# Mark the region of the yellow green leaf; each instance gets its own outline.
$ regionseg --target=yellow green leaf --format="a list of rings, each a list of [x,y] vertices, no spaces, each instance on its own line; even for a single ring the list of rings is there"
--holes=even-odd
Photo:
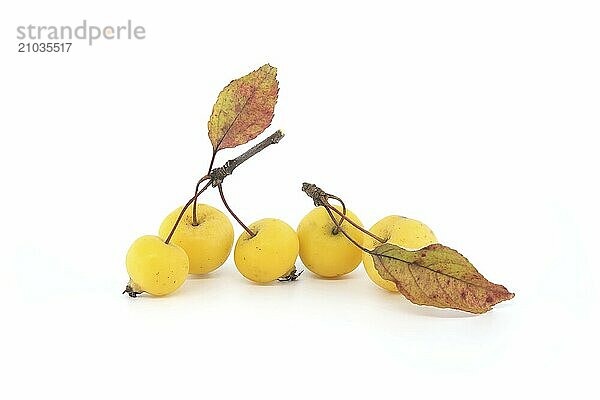
[[[274,110],[278,95],[278,82],[276,78],[277,69],[266,63],[258,69],[240,78],[234,80],[221,91],[214,106],[208,124],[208,134],[213,146],[213,152],[226,148],[232,148],[248,142],[258,136],[270,125],[274,115]]]
[[[434,244],[415,251],[407,250],[393,244],[386,243],[375,248],[371,253],[376,269],[382,278],[395,283],[398,289],[407,299],[416,304],[433,306],[441,308],[451,308],[474,313],[483,313],[489,311],[495,304],[515,297],[504,286],[492,283],[480,274],[477,270],[466,258],[456,251],[440,244]]]

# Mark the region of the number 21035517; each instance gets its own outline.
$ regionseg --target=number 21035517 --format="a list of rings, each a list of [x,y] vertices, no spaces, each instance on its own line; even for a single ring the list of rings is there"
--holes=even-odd
[[[18,52],[26,53],[35,52],[42,52],[53,53],[51,52],[60,53],[69,52],[72,43],[68,42],[63,42],[59,43],[55,42],[41,43],[35,42],[31,43],[19,42],[18,45]]]

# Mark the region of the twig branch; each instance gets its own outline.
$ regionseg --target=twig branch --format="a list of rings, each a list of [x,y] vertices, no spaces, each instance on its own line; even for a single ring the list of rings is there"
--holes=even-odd
[[[211,183],[212,187],[217,187],[222,183],[226,176],[231,175],[234,169],[244,162],[269,146],[277,143],[283,138],[284,134],[281,130],[277,130],[277,131],[239,156],[226,162],[222,167],[212,169],[217,151],[213,152],[207,176],[211,179]],[[194,226],[198,225],[196,210],[199,187],[204,178],[198,181],[195,191],[195,198],[193,202],[193,218],[192,222]]]
[[[239,156],[226,162],[222,167],[212,169],[209,173],[213,187],[219,186],[227,176],[232,174],[235,169],[244,162],[260,152],[269,146],[277,143],[284,137],[284,133],[280,130],[277,131]]]

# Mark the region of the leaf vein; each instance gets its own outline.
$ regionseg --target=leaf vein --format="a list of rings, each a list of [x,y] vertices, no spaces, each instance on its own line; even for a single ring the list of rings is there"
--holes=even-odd
[[[215,148],[215,152],[218,151],[220,146],[227,135],[237,120],[240,115],[244,112],[245,108],[250,100],[251,99],[253,98],[256,93],[258,89],[266,79],[268,75],[268,72],[265,72],[264,76],[260,82],[255,86],[250,96],[247,97],[239,113],[237,113],[233,120],[219,141],[216,147]]]
[[[486,290],[493,290],[493,289],[473,283],[443,272],[437,270],[427,266],[418,264],[413,262],[408,262],[410,264],[420,267],[449,278],[462,282],[466,284]],[[406,262],[408,261],[403,260],[399,258],[382,253],[379,255],[386,257],[402,262]],[[461,266],[461,264],[449,263],[453,265]],[[435,263],[431,265],[437,265],[442,263]]]

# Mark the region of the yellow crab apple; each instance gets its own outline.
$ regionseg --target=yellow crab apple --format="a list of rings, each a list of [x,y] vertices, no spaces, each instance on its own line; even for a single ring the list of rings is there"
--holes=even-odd
[[[188,207],[174,233],[170,242],[183,248],[189,258],[190,267],[189,272],[193,274],[207,274],[222,265],[227,259],[231,251],[234,238],[233,226],[226,215],[219,210],[206,204],[196,204],[197,226],[193,222],[193,206]],[[183,207],[179,207],[166,217],[159,228],[159,235],[163,240],[167,238]]]
[[[133,297],[143,291],[156,296],[162,296],[173,292],[183,284],[188,274],[189,268],[189,262],[188,257],[184,250],[175,244],[166,244],[159,236],[147,235],[139,238],[133,242],[126,255],[126,266],[130,279],[126,291]]]
[[[240,235],[235,245],[234,256],[235,265],[241,274],[249,280],[260,283],[267,283],[286,276],[295,269],[294,264],[297,258],[299,246],[297,234],[287,223],[278,219],[266,218],[250,224],[248,228],[256,235],[251,236],[246,230]]]
[[[337,277],[353,271],[360,263],[362,259],[362,251],[349,241],[343,233],[337,229],[325,207],[319,206],[310,211],[299,223],[297,231],[300,245],[299,254],[304,265],[311,271],[319,276],[328,278]],[[363,242],[363,233],[345,220],[340,227],[353,239],[359,243]],[[362,223],[352,211],[346,210],[346,216],[362,227]],[[334,206],[337,210],[342,211],[342,207]],[[340,216],[333,214],[339,221]]]
[[[379,221],[371,227],[370,232],[390,243],[397,245],[410,250],[418,249],[437,242],[435,235],[429,227],[423,223],[417,220],[395,215],[391,215],[384,218]],[[374,266],[372,256],[363,252],[362,258],[365,269],[370,279],[379,286],[390,291],[398,291],[394,283],[381,277]],[[365,239],[363,245],[368,249],[372,249],[382,243],[371,237],[365,234]]]

